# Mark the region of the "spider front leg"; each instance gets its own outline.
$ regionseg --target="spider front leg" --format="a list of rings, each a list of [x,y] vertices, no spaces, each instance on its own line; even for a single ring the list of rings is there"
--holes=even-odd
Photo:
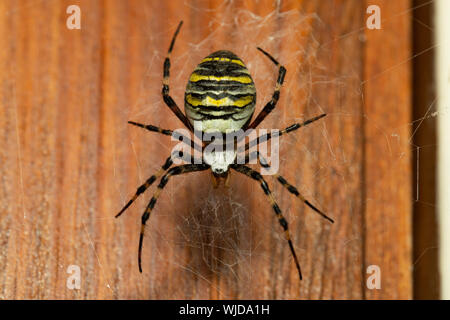
[[[162,91],[163,99],[166,104],[179,119],[183,122],[186,127],[192,131],[193,129],[189,121],[179,108],[173,99],[169,94],[170,88],[169,89],[170,66],[170,56],[173,49],[176,38],[181,28],[183,21],[181,21],[178,26],[173,37],[166,57],[164,62],[163,81],[163,86]]]
[[[268,198],[271,205],[278,219],[280,224],[284,230],[286,239],[287,240],[295,263],[297,268],[300,280],[302,280],[302,275],[300,265],[298,261],[296,253],[291,240],[290,235],[288,228],[288,223],[282,214],[281,210],[275,200],[275,199],[270,190],[267,183],[260,173],[252,169],[247,166],[239,164],[234,164],[230,166],[230,167],[238,172],[243,174],[257,181],[259,181],[264,192]]]
[[[157,189],[153,195],[142,217],[142,222],[140,236],[139,241],[138,262],[139,270],[142,274],[141,258],[142,248],[146,221],[149,219],[151,212],[154,207],[159,196],[164,187],[166,186],[168,181],[171,176],[194,172],[207,170],[210,166],[206,164],[185,164],[187,165],[182,165],[171,168],[161,179],[159,185],[158,183]]]
[[[249,126],[248,128],[253,129],[257,127],[275,107],[279,99],[280,93],[281,88],[283,84],[286,72],[285,66],[283,66],[275,59],[268,53],[262,49],[258,47],[257,49],[269,58],[279,69],[277,81],[272,98],[265,106],[255,119]]]

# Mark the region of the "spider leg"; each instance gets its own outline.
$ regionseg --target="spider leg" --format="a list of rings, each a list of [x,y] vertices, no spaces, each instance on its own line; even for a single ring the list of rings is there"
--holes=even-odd
[[[173,49],[176,38],[181,28],[183,21],[181,21],[178,26],[175,32],[173,37],[166,57],[164,62],[163,81],[163,86],[162,91],[163,99],[166,104],[172,111],[184,124],[188,128],[192,131],[192,127],[189,121],[179,108],[175,102],[169,94],[170,61],[170,56]]]
[[[245,145],[245,150],[247,150],[259,144],[260,143],[270,140],[273,136],[280,136],[284,134],[286,134],[308,125],[326,116],[326,114],[322,114],[320,115],[315,117],[307,120],[302,123],[296,123],[284,129],[279,131],[276,135],[271,135],[273,134],[269,133],[264,134],[249,142]]]
[[[146,221],[149,219],[151,212],[154,207],[159,196],[161,192],[166,185],[168,181],[171,176],[183,174],[193,172],[207,170],[210,166],[206,164],[185,164],[187,165],[182,165],[171,168],[161,179],[159,185],[158,183],[157,189],[153,195],[142,217],[142,222],[140,236],[139,240],[138,259],[139,270],[142,274],[141,259],[142,247]]]
[[[177,138],[173,135],[174,131],[173,131],[169,129],[163,129],[159,127],[151,125],[147,125],[139,123],[132,121],[128,121],[128,123],[147,130],[153,132],[157,132],[167,136],[173,136]],[[189,146],[194,148],[196,150],[202,152],[203,148],[200,145],[193,141],[188,137],[184,135],[177,132],[175,132],[176,135],[178,135],[178,138],[183,142]]]
[[[167,136],[172,136],[173,132],[172,130],[167,129],[163,129],[159,127],[156,126],[143,124],[132,121],[128,121],[129,124],[137,126],[145,129],[152,132],[157,132]]]
[[[133,202],[153,184],[160,176],[172,166],[174,158],[185,159],[183,160],[189,161],[186,159],[191,159],[191,155],[185,155],[181,152],[175,152],[167,158],[165,162],[161,167],[159,171],[146,180],[146,182],[140,186],[137,190],[135,194],[128,202],[120,211],[120,212],[114,216],[118,218]]]
[[[300,193],[296,187],[291,184],[282,176],[278,174],[274,174],[275,178],[291,193],[300,199],[309,207],[324,218],[334,224],[334,220],[321,211],[304,198],[304,196]],[[255,151],[246,157],[246,163],[250,162],[253,159],[257,158],[263,168],[268,168],[270,167],[266,160],[259,152],[260,151]]]
[[[265,106],[252,123],[247,127],[253,129],[257,127],[275,107],[279,99],[280,94],[280,90],[284,81],[286,70],[284,66],[283,66],[268,53],[262,49],[258,47],[257,49],[265,55],[279,68],[277,81],[272,98]]]
[[[303,195],[299,192],[297,188],[290,184],[280,175],[276,174],[275,176],[280,183],[291,193],[298,197],[300,199],[309,207],[324,218],[326,219],[332,223],[334,223],[334,220],[326,215],[326,214],[322,212],[313,205],[307,200],[303,197]]]
[[[270,190],[267,183],[260,173],[254,170],[247,166],[238,164],[234,164],[230,166],[230,167],[238,172],[243,174],[257,181],[259,181],[264,192],[267,196],[272,207],[278,219],[280,224],[284,230],[286,239],[287,240],[294,260],[297,268],[300,280],[302,280],[302,277],[300,265],[298,261],[296,253],[291,240],[290,235],[288,228],[288,223],[282,214],[281,210],[275,200],[275,199]]]

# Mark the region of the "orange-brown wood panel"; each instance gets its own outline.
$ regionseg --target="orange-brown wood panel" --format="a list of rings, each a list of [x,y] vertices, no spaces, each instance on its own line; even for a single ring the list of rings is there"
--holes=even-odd
[[[2,139],[0,174],[0,298],[111,299],[227,299],[329,299],[412,298],[411,258],[410,117],[410,1],[381,1],[383,30],[365,30],[367,2],[356,0],[253,1],[237,2],[214,1],[106,1],[0,1],[0,132]],[[236,52],[246,63],[255,81],[258,94],[257,111],[271,98],[277,75],[276,67],[255,49],[260,45],[288,68],[278,108],[261,124],[262,128],[282,128],[325,112],[328,117],[280,139],[280,173],[306,196],[309,200],[335,219],[335,224],[331,225],[282,188],[272,176],[266,178],[287,220],[305,277],[300,283],[284,235],[260,185],[233,171],[230,188],[213,189],[208,172],[172,177],[148,220],[143,252],[143,274],[137,270],[137,248],[141,216],[155,188],[148,189],[119,220],[113,218],[142,182],[159,169],[175,144],[170,138],[127,125],[128,119],[177,130],[182,125],[162,101],[161,93],[163,61],[172,35],[180,19],[185,21],[172,54],[171,94],[182,109],[184,91],[190,73],[203,57],[216,50],[225,49]],[[81,30],[68,30],[66,8],[74,3],[81,7]],[[381,266],[381,290],[368,290],[366,268],[373,264]],[[80,266],[82,288],[73,291],[66,286],[69,265]]]
[[[382,276],[382,290],[374,290],[366,289],[366,298],[405,299],[412,298],[412,210],[413,200],[411,186],[411,116],[411,56],[412,44],[409,36],[411,27],[410,1],[367,1],[367,5],[379,5],[384,16],[381,30],[366,30],[365,64],[363,90],[364,94],[364,136],[365,140],[364,151],[364,183],[365,213],[364,222],[365,244],[365,267],[372,265],[379,266]]]

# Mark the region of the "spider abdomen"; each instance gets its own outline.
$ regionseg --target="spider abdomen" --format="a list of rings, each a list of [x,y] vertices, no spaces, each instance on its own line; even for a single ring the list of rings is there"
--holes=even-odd
[[[241,129],[248,123],[255,109],[256,95],[256,88],[249,72],[242,60],[233,53],[229,51],[222,50],[213,53],[203,59],[190,76],[185,93],[185,109],[187,117],[196,130],[207,132],[219,132],[224,133]]]

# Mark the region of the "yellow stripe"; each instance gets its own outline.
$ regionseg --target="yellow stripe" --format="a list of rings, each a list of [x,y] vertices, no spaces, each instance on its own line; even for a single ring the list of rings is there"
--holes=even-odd
[[[250,77],[246,76],[240,76],[236,77],[230,76],[225,76],[219,77],[208,75],[201,75],[194,73],[193,73],[190,78],[191,83],[192,82],[197,82],[202,80],[217,81],[236,81],[242,83],[251,83],[252,81]]]
[[[208,96],[207,95],[205,99],[200,99],[192,97],[189,93],[186,97],[187,102],[193,106],[205,105],[206,106],[215,106],[219,107],[222,106],[226,106],[243,107],[247,105],[253,101],[253,96],[245,96],[235,101],[232,100],[227,97],[220,99],[217,100]]]
[[[201,63],[211,61],[222,61],[234,63],[242,66],[245,67],[245,66],[242,61],[234,59],[224,58],[225,57],[219,58],[221,57],[217,57],[213,58],[207,58],[203,59]]]

